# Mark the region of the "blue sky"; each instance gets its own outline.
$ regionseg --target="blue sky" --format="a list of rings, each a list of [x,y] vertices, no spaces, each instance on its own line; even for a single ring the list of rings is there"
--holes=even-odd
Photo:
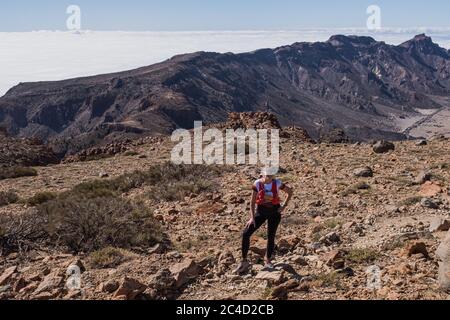
[[[382,10],[383,27],[407,28],[420,27],[450,27],[448,15],[450,11],[450,0],[440,0],[417,1],[411,0],[346,0],[340,1],[330,0],[185,0],[38,0],[2,0],[0,6],[0,31],[65,30],[67,16],[65,10],[69,4],[78,4],[82,10],[82,29],[97,30],[160,31],[233,30],[295,30],[309,28],[364,28],[366,24],[366,8],[373,3],[379,5]]]

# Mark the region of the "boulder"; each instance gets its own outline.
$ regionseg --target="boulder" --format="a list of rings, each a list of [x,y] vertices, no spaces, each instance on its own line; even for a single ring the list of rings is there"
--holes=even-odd
[[[113,280],[108,280],[100,285],[99,290],[102,292],[108,293],[112,293],[118,290],[119,286],[119,284],[117,281]]]
[[[328,266],[333,268],[334,269],[343,269],[345,265],[344,255],[342,251],[340,250],[332,250],[332,251],[325,253],[322,259],[325,263]]]
[[[33,294],[35,296],[39,296],[42,294],[48,293],[52,293],[53,295],[53,291],[61,286],[63,282],[63,277],[59,275],[59,271],[58,270],[52,272],[45,276],[41,283],[40,283],[36,289]]]
[[[373,170],[369,167],[364,167],[356,169],[353,171],[353,175],[356,177],[373,177]]]
[[[374,144],[373,147],[373,151],[378,154],[388,153],[389,151],[393,151],[395,150],[395,146],[393,143],[386,141],[382,140],[384,141],[379,141]]]
[[[274,285],[278,285],[283,283],[286,281],[285,272],[282,270],[276,270],[270,271],[262,269],[256,276],[255,279],[260,280],[267,281],[269,284]]]
[[[176,287],[179,288],[183,287],[186,284],[197,277],[200,273],[201,269],[196,262],[190,259],[187,259],[182,262],[172,266],[170,269],[170,271],[174,277],[176,282]]]
[[[416,144],[416,146],[427,146],[428,144],[429,143],[425,140],[419,140]]]
[[[326,245],[330,245],[334,243],[339,243],[341,240],[339,235],[335,232],[330,232],[319,239],[319,242]]]
[[[426,181],[421,187],[419,192],[421,196],[426,197],[433,197],[441,193],[442,192],[442,188],[438,185],[429,181]]]
[[[293,236],[286,236],[281,238],[278,242],[277,246],[279,251],[284,252],[289,252],[293,250],[299,244],[300,240],[300,238],[295,235],[291,235]]]
[[[428,198],[423,198],[421,201],[421,203],[422,207],[430,209],[439,209],[439,204],[432,199]]]
[[[432,232],[446,231],[450,230],[450,220],[443,218],[436,217],[431,220],[429,231]]]
[[[425,257],[429,259],[429,255],[426,244],[424,242],[418,241],[415,241],[408,243],[407,246],[406,245],[404,252],[406,256],[411,257],[412,255],[421,254]]]
[[[299,281],[292,279],[286,282],[279,285],[274,288],[273,289],[271,293],[270,298],[272,300],[286,300],[288,297],[288,293],[293,290],[299,287]]]
[[[146,290],[147,286],[135,279],[127,277],[126,277],[121,280],[121,281],[117,290],[114,295],[115,298],[127,300],[135,300],[137,296],[141,294]]]
[[[0,279],[0,286],[2,286],[8,283],[12,277],[13,275],[13,274],[17,272],[17,266],[13,266],[13,267],[8,268],[1,274]]]

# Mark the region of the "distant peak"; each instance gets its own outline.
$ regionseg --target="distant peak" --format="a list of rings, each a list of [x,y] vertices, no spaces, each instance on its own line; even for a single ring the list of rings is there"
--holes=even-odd
[[[377,42],[376,41],[376,40],[371,37],[365,36],[358,36],[352,35],[348,36],[342,35],[335,35],[331,37],[330,38],[327,42],[334,46],[351,45],[362,45],[367,46]]]
[[[439,55],[445,58],[448,58],[448,52],[437,44],[433,42],[432,38],[423,34],[419,34],[412,39],[403,43],[399,46],[411,50],[415,50],[424,54],[428,54]]]
[[[431,37],[430,37],[425,34],[418,34],[420,35],[416,35],[413,39],[407,41],[400,45],[403,47],[407,47],[407,48],[417,44],[434,44]]]
[[[423,33],[423,34],[416,35],[416,36],[411,40],[416,42],[421,41],[432,41],[431,37],[430,37]]]

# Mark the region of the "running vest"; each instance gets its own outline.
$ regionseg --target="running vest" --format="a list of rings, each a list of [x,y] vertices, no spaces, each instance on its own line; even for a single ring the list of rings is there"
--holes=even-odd
[[[259,189],[256,202],[257,205],[262,205],[266,203],[265,200],[265,188],[263,183],[261,181],[259,184]],[[277,184],[276,180],[273,180],[272,185],[272,192],[273,196],[272,203],[274,205],[280,205],[280,199],[278,195],[278,191]]]

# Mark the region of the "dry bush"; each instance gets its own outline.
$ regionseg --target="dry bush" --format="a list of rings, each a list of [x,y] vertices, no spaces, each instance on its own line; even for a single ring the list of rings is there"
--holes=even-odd
[[[161,226],[150,210],[141,203],[133,203],[118,197],[88,198],[68,197],[54,199],[21,215],[6,215],[0,216],[0,248],[4,251],[16,251],[39,243],[47,246],[64,248],[72,252],[92,252],[110,246],[121,248],[130,248],[137,247],[148,248],[158,243],[167,241]]]
[[[174,181],[166,184],[161,188],[154,187],[152,191],[148,193],[149,197],[155,200],[173,201],[182,200],[187,196],[191,194],[197,194],[208,191],[212,190],[214,186],[212,182],[208,180],[199,178],[188,181]]]
[[[51,192],[38,192],[32,197],[25,200],[25,203],[30,206],[36,206],[57,198],[57,193]]]
[[[73,197],[56,199],[46,203],[38,208],[38,213],[46,218],[45,230],[51,239],[75,252],[90,252],[110,246],[122,248],[143,247],[150,247],[164,240],[164,236],[161,225],[154,217],[151,211],[141,203],[133,203],[118,197],[85,198]]]
[[[367,263],[371,263],[378,259],[380,255],[380,254],[377,250],[370,248],[354,248],[349,251],[346,255],[346,259],[350,261],[358,264]]]
[[[125,249],[136,247],[146,248],[167,240],[160,224],[154,217],[151,211],[142,203],[134,203],[122,198],[121,194],[145,185],[155,188],[154,199],[174,200],[182,198],[186,195],[212,189],[213,185],[208,181],[218,176],[223,168],[211,166],[191,165],[176,165],[168,163],[154,166],[146,171],[138,171],[107,180],[95,180],[79,184],[68,191],[59,194],[47,193],[38,193],[32,198],[28,199],[28,203],[38,207],[12,220],[20,219],[32,229],[15,228],[14,223],[1,224],[2,230],[0,234],[1,247],[9,250],[20,247],[22,242],[32,243],[40,241],[50,246],[64,247],[73,252],[91,252],[108,247],[115,247]]]
[[[193,193],[197,194],[202,192],[214,190],[214,184],[210,181],[217,177],[221,172],[219,168],[214,166],[192,165],[176,165],[169,163],[156,165],[146,171],[137,171],[123,175],[113,179],[105,180],[95,180],[82,183],[76,186],[71,190],[62,194],[61,197],[80,196],[92,198],[111,196],[115,196],[143,186],[151,186],[151,190],[148,194],[152,199],[157,200],[173,201],[182,199],[186,196]]]
[[[22,177],[37,176],[37,172],[34,168],[28,167],[2,167],[0,171],[0,180],[18,178]]]
[[[44,217],[40,216],[35,210],[32,210],[20,215],[16,214],[4,214],[0,215],[0,256],[7,254],[11,252],[26,251],[28,248],[33,247],[47,238],[46,232],[43,228],[46,222]]]
[[[16,193],[12,191],[10,191],[2,192],[4,191],[0,192],[0,207],[15,203],[19,200],[19,198]]]
[[[91,199],[102,197],[114,197],[131,190],[146,185],[155,186],[159,191],[165,194],[157,198],[168,199],[173,198],[172,193],[178,198],[182,195],[201,192],[211,187],[209,180],[219,174],[219,169],[216,167],[211,167],[196,165],[189,166],[185,165],[176,165],[169,163],[154,166],[146,171],[136,171],[122,175],[112,179],[102,180],[98,179],[81,183],[75,186],[70,190],[62,193],[57,196],[59,198],[82,197]],[[37,205],[42,204],[55,198],[55,193],[39,193],[26,201],[30,205]]]
[[[95,251],[90,254],[88,260],[89,264],[94,268],[99,268],[97,269],[106,268],[114,268],[130,259],[133,255],[132,253],[127,251],[123,249],[111,247],[106,247],[106,248]]]

